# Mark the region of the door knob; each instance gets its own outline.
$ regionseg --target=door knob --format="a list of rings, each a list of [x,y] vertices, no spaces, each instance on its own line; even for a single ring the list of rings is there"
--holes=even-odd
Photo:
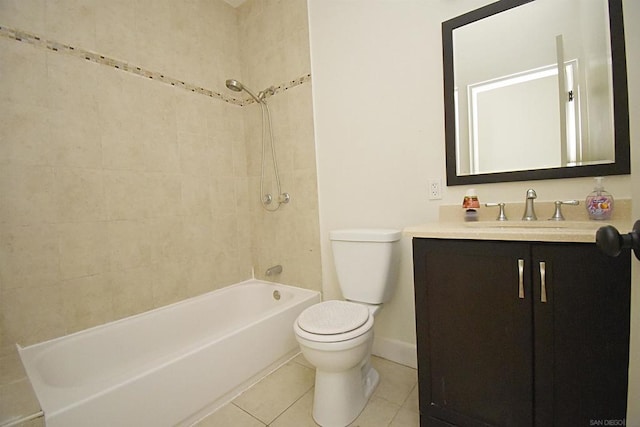
[[[596,234],[596,246],[604,253],[612,257],[618,256],[623,249],[632,249],[637,259],[640,259],[640,220],[635,222],[635,223],[631,232],[623,235],[622,236],[614,226],[606,226],[599,228]]]

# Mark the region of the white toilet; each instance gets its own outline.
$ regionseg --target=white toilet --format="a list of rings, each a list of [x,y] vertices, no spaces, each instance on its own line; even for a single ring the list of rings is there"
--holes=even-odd
[[[295,335],[305,358],[316,367],[313,415],[316,422],[324,427],[344,427],[354,420],[361,412],[378,383],[379,375],[369,362],[372,348],[374,317],[384,303],[390,299],[395,285],[399,260],[401,231],[388,229],[349,229],[329,232],[338,280],[344,297],[347,301],[330,300],[313,305],[302,312],[294,324]]]

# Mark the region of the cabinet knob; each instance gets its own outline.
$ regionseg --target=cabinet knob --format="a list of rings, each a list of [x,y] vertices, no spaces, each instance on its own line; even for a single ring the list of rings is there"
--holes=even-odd
[[[631,232],[623,235],[621,235],[615,227],[609,225],[599,228],[596,234],[596,244],[599,249],[608,256],[615,257],[619,255],[624,249],[632,249],[637,259],[640,259],[640,220],[635,222],[635,223]]]

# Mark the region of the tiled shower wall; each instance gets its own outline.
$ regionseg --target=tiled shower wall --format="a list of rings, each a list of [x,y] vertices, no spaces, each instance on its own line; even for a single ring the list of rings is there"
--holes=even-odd
[[[267,268],[282,263],[283,271],[278,281],[321,291],[320,241],[311,84],[294,85],[289,79],[299,76],[307,76],[310,71],[309,36],[306,0],[257,0],[247,2],[239,8],[240,28],[239,45],[243,82],[258,91],[282,81],[292,87],[268,99],[272,115],[273,126],[282,190],[291,194],[291,203],[283,206],[274,214],[266,211],[258,205],[261,155],[261,114],[256,104],[244,108],[250,205],[253,239],[251,248],[257,277],[263,278]],[[266,190],[273,190],[273,177],[266,173]]]
[[[237,11],[221,0],[140,0],[102,1],[0,0],[0,26],[36,35],[35,43],[0,36],[0,355],[12,353],[15,342],[26,345],[157,307],[249,278],[255,264],[257,277],[270,263],[284,265],[283,275],[274,280],[320,290],[318,226],[308,52],[308,41],[295,40],[296,60],[272,59],[268,84],[244,75],[242,42],[244,21],[255,11],[278,6],[285,15],[273,15],[273,30],[299,34],[307,29],[305,0],[265,1],[251,0]],[[236,78],[257,91],[274,84],[281,89],[270,100],[284,190],[292,194],[292,202],[275,213],[264,212],[258,203],[259,149],[259,106],[230,99],[239,96],[223,87],[226,78]],[[285,56],[291,39],[277,37],[280,54]],[[89,61],[78,51],[94,53]],[[288,16],[287,4],[299,12]]]

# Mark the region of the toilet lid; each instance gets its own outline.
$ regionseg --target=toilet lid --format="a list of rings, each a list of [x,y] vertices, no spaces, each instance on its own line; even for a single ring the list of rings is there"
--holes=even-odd
[[[320,303],[312,306],[303,311],[298,318],[298,326],[303,330],[312,334],[325,335],[331,335],[342,334],[357,329],[366,323],[370,315],[368,308],[362,305],[346,301],[333,300]]]

